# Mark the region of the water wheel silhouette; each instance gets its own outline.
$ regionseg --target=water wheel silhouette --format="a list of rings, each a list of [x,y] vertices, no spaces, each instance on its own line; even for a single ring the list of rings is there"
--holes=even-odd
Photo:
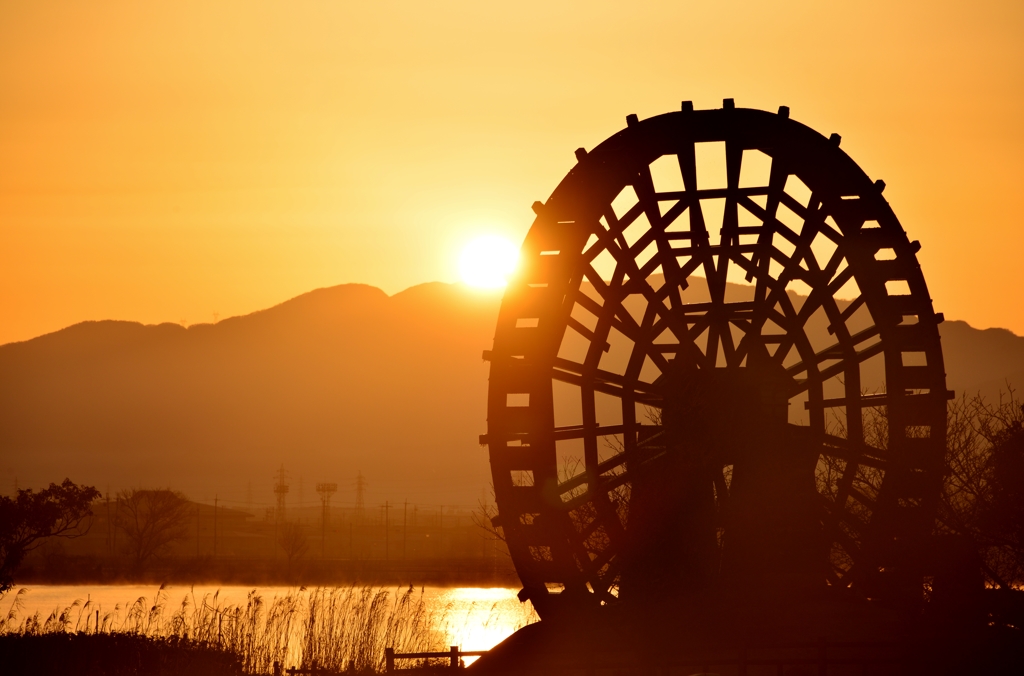
[[[728,99],[723,109],[694,111],[692,107],[640,121],[629,115],[627,128],[586,152],[542,205],[522,247],[520,270],[505,291],[490,358],[487,442],[498,512],[493,522],[502,529],[527,597],[544,617],[563,611],[654,598],[670,589],[691,593],[760,589],[793,591],[816,587],[850,587],[872,597],[919,599],[923,573],[917,551],[930,533],[944,466],[946,391],[938,323],[912,243],[882,195],[882,190],[839,147],[840,137],[825,138],[787,115],[734,107]],[[884,382],[870,392],[864,383]]]

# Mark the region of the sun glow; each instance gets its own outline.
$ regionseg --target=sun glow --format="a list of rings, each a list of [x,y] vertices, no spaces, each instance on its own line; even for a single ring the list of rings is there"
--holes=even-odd
[[[462,281],[472,287],[487,289],[504,288],[518,263],[519,251],[517,246],[507,238],[496,235],[486,235],[475,239],[465,246],[459,259],[459,270]]]

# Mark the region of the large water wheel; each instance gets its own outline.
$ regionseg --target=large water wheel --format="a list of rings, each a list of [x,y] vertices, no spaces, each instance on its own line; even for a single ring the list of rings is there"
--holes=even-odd
[[[522,246],[521,268],[506,290],[491,352],[487,437],[500,525],[524,588],[541,614],[649,599],[670,589],[685,593],[851,587],[867,596],[895,600],[921,598],[921,545],[931,532],[943,468],[947,395],[938,323],[912,243],[882,195],[884,184],[872,181],[840,148],[839,136],[824,137],[787,115],[734,107],[728,99],[723,109],[673,112],[641,121],[630,115],[627,128],[585,152],[545,203],[535,203],[537,217]]]

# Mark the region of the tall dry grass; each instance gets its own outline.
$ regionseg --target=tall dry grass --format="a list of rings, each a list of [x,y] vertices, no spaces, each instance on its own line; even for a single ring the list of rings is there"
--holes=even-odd
[[[167,591],[162,585],[151,602],[144,596],[124,608],[119,604],[108,612],[88,601],[77,600],[63,609],[56,609],[44,618],[39,614],[23,617],[25,588],[14,594],[7,612],[0,620],[0,635],[40,635],[56,633],[123,634],[160,639],[180,639],[198,645],[211,646],[238,656],[247,673],[271,673],[275,661],[285,666],[316,667],[339,671],[383,671],[385,647],[393,647],[397,652],[445,651],[448,637],[458,621],[450,605],[431,608],[413,588],[395,591],[365,587],[299,589],[267,600],[254,589],[243,604],[222,603],[219,592],[197,598],[191,591],[176,605],[170,605]]]

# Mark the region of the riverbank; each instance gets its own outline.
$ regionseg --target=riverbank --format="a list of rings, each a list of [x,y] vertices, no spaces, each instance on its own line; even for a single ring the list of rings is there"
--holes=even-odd
[[[99,676],[240,676],[245,673],[239,657],[227,651],[193,641],[175,638],[161,639],[123,634],[82,634],[53,633],[41,635],[0,635],[0,672],[12,674]]]
[[[60,553],[37,557],[26,562],[18,572],[17,580],[20,585],[156,584],[167,583],[180,585],[213,584],[264,586],[375,586],[516,587],[519,580],[508,557],[481,559],[476,557],[393,560],[365,559],[306,559],[290,562],[264,558],[234,557],[171,557],[152,562],[142,571],[133,570],[126,560],[120,557],[74,556]]]
[[[289,667],[313,663],[332,670],[383,670],[385,647],[394,647],[398,652],[443,651],[456,644],[465,650],[488,650],[518,629],[538,620],[529,603],[519,603],[516,588],[377,587],[373,586],[318,588],[291,587],[205,586],[86,585],[25,587],[0,599],[0,635],[137,635],[159,640],[176,639],[195,641],[239,656],[247,673],[271,673],[274,661]]]

